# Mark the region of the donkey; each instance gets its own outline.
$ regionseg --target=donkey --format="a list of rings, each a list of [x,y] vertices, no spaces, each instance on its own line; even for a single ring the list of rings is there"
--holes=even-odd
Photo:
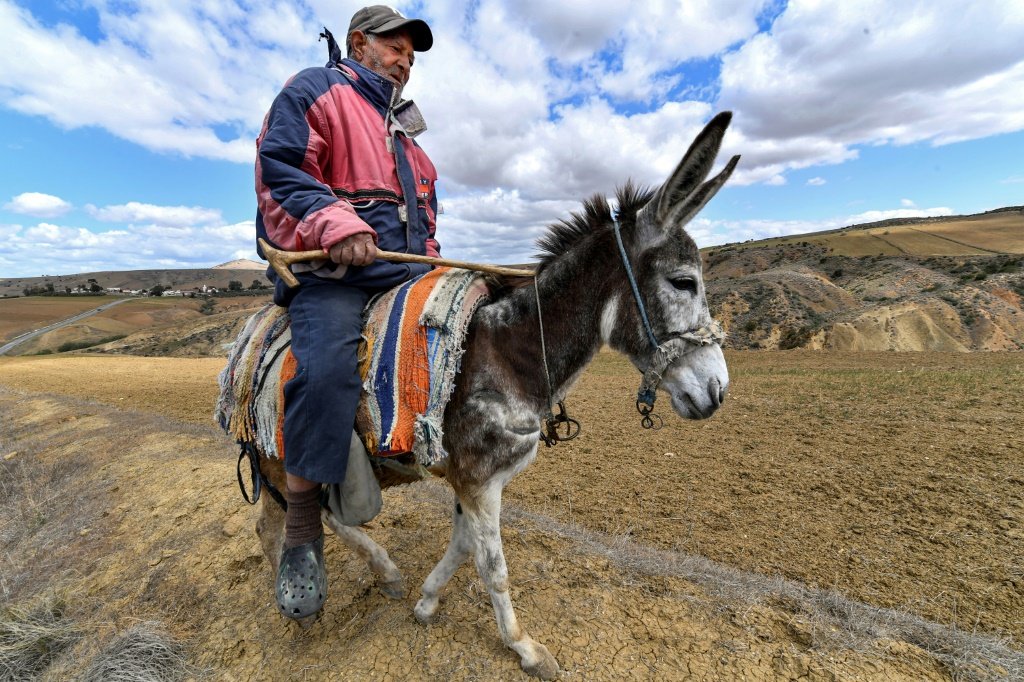
[[[539,244],[544,253],[533,282],[508,286],[503,294],[478,310],[470,325],[459,377],[444,416],[444,445],[449,455],[442,473],[455,492],[452,535],[445,554],[426,579],[413,613],[422,624],[430,621],[438,609],[440,593],[458,568],[471,556],[490,595],[502,641],[521,657],[521,668],[530,675],[552,680],[559,666],[546,647],[529,637],[516,620],[509,594],[509,580],[500,533],[501,494],[507,483],[534,460],[551,407],[563,398],[603,343],[626,355],[644,375],[638,406],[646,417],[653,405],[655,388],[669,394],[674,412],[686,419],[709,418],[725,399],[729,381],[719,333],[706,304],[700,252],[683,227],[726,182],[740,158],[734,156],[720,173],[706,182],[732,114],[724,112],[710,120],[664,185],[653,191],[626,186],[618,191],[616,212],[601,195],[587,201],[582,211],[551,227]],[[325,509],[323,521],[379,575],[383,594],[396,599],[404,595],[402,576],[385,551],[358,528],[344,526]],[[257,528],[266,554],[275,572],[283,538],[283,511],[265,498]],[[274,486],[283,487],[284,475],[281,460],[261,458],[261,469]]]

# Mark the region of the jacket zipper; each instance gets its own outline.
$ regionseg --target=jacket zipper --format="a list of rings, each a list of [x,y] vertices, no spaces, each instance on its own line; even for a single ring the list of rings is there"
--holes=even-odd
[[[406,245],[406,253],[411,253],[411,217],[408,211],[408,199],[406,195],[408,190],[402,181],[398,147],[401,143],[398,132],[391,133],[391,124],[395,102],[396,89],[389,83],[392,89],[384,122],[385,130],[388,135],[388,146],[393,155],[394,159],[396,176],[399,186],[402,190],[402,196],[398,208],[399,220],[405,223]]]

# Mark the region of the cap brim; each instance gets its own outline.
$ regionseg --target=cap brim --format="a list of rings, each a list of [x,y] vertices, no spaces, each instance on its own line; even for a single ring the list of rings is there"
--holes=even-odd
[[[402,28],[408,30],[412,39],[414,51],[424,52],[429,50],[432,46],[433,42],[432,32],[425,21],[418,19],[409,19],[402,17],[397,17],[384,23],[380,26],[375,28],[370,32],[374,34],[386,33],[392,31]]]

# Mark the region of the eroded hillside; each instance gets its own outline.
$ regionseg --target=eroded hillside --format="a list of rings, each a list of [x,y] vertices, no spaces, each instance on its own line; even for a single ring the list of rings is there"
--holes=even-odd
[[[705,251],[705,276],[711,309],[727,329],[730,347],[758,349],[905,350],[961,351],[982,350],[1016,350],[1024,347],[1024,255],[1012,250],[1001,254],[997,248],[1018,249],[1013,234],[1024,235],[1024,213],[994,219],[990,236],[977,222],[970,236],[975,242],[956,256],[911,252],[909,236],[893,233],[901,228],[866,228],[816,235],[721,247]],[[868,239],[886,240],[901,247],[868,255],[860,252]],[[924,235],[920,228],[905,225],[902,230]],[[1017,220],[1016,233],[1007,226],[1011,220]],[[844,248],[844,239],[856,248]],[[936,240],[929,233],[927,244]]]

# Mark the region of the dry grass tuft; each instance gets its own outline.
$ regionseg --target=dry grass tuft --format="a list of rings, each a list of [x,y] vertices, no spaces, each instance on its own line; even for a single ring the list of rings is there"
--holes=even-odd
[[[34,678],[48,667],[55,658],[78,641],[81,637],[81,632],[74,622],[65,618],[65,605],[61,599],[51,595],[41,599],[28,608],[7,608],[0,617],[0,682],[12,682]]]
[[[156,622],[143,622],[133,626],[113,639],[110,643],[94,656],[80,682],[174,682],[197,674],[186,658],[184,647],[178,643]]]

